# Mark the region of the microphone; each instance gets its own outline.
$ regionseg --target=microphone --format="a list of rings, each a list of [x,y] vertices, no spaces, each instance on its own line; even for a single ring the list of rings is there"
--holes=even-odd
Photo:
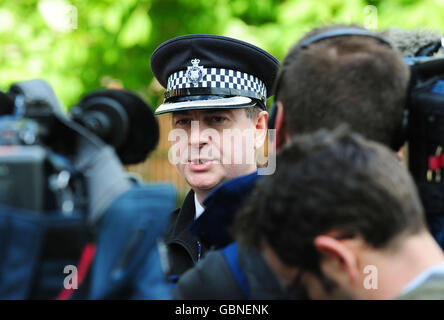
[[[127,90],[116,90],[102,90],[94,92],[83,97],[79,104],[71,109],[71,116],[73,120],[79,123],[100,137],[106,143],[113,146],[122,163],[126,165],[143,162],[156,147],[159,139],[159,126],[151,108],[137,95]]]

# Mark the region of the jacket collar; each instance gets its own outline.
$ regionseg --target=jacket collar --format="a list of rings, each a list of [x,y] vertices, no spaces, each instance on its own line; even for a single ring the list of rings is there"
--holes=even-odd
[[[232,242],[232,238],[228,230],[232,223],[236,212],[241,208],[249,194],[255,185],[258,178],[257,172],[248,175],[235,178],[224,183],[215,190],[204,200],[205,210],[202,214],[191,226],[191,232],[200,239],[203,244],[208,248],[220,248],[225,246]]]
[[[175,226],[172,233],[167,242],[167,244],[175,243],[182,245],[189,254],[192,260],[195,262],[198,260],[199,252],[199,246],[196,237],[190,232],[189,228],[191,223],[193,223],[195,215],[194,192],[193,190],[190,190],[185,199],[179,211]]]
[[[188,229],[189,225],[193,222],[195,215],[194,190],[193,192],[192,188],[188,193],[179,211],[174,230],[173,235],[176,236],[180,234],[185,230]]]

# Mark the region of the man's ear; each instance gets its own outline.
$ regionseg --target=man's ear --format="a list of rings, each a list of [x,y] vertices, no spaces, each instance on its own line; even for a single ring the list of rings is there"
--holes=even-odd
[[[263,146],[264,146],[266,137],[267,137],[268,121],[268,112],[266,111],[261,111],[257,116],[254,124],[255,126],[255,134],[254,139],[255,139],[254,143],[255,151]]]
[[[276,150],[280,150],[278,149],[283,146],[289,139],[289,134],[288,136],[286,125],[284,113],[284,109],[283,105],[281,101],[277,101],[276,104],[276,108],[277,108],[274,127],[276,130]]]
[[[397,155],[398,157],[404,166],[405,167],[407,168],[408,166],[407,161],[405,144],[398,150]]]
[[[329,235],[319,235],[314,240],[314,244],[321,256],[320,262],[322,271],[328,276],[341,285],[346,286],[355,283],[359,278],[359,258],[356,254],[356,251],[349,245],[348,241],[353,241],[353,239],[337,239]]]

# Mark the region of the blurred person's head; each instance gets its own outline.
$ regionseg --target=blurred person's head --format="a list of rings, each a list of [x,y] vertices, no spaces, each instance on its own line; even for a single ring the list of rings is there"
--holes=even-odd
[[[333,129],[342,123],[347,123],[352,129],[367,138],[382,143],[395,149],[399,148],[398,139],[406,98],[409,76],[409,71],[399,51],[383,39],[361,27],[336,25],[312,30],[293,46],[282,63],[275,96],[277,112],[274,124],[277,131],[277,147],[281,147],[291,135],[313,132],[321,128]],[[344,35],[315,40],[317,36],[322,36],[332,32],[347,32],[348,30],[365,32],[371,35]],[[304,45],[308,40],[312,43]]]
[[[238,214],[234,227],[235,234],[241,246],[262,251],[265,258],[284,286],[290,287],[298,281],[306,287],[309,297],[313,299],[330,298],[386,299],[399,295],[408,282],[421,272],[443,258],[442,252],[426,228],[424,214],[413,179],[393,153],[388,148],[342,129],[338,129],[331,133],[322,129],[315,134],[295,137],[278,153],[276,174],[261,179],[243,211]],[[366,285],[369,270],[376,272],[377,290]]]

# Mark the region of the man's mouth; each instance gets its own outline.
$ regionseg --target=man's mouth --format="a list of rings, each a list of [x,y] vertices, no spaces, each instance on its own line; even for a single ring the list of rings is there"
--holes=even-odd
[[[204,164],[213,160],[208,159],[195,159],[193,160],[188,161],[193,164]]]
[[[205,171],[209,169],[214,160],[210,159],[192,159],[194,160],[189,160],[188,163],[189,167],[194,171]]]

